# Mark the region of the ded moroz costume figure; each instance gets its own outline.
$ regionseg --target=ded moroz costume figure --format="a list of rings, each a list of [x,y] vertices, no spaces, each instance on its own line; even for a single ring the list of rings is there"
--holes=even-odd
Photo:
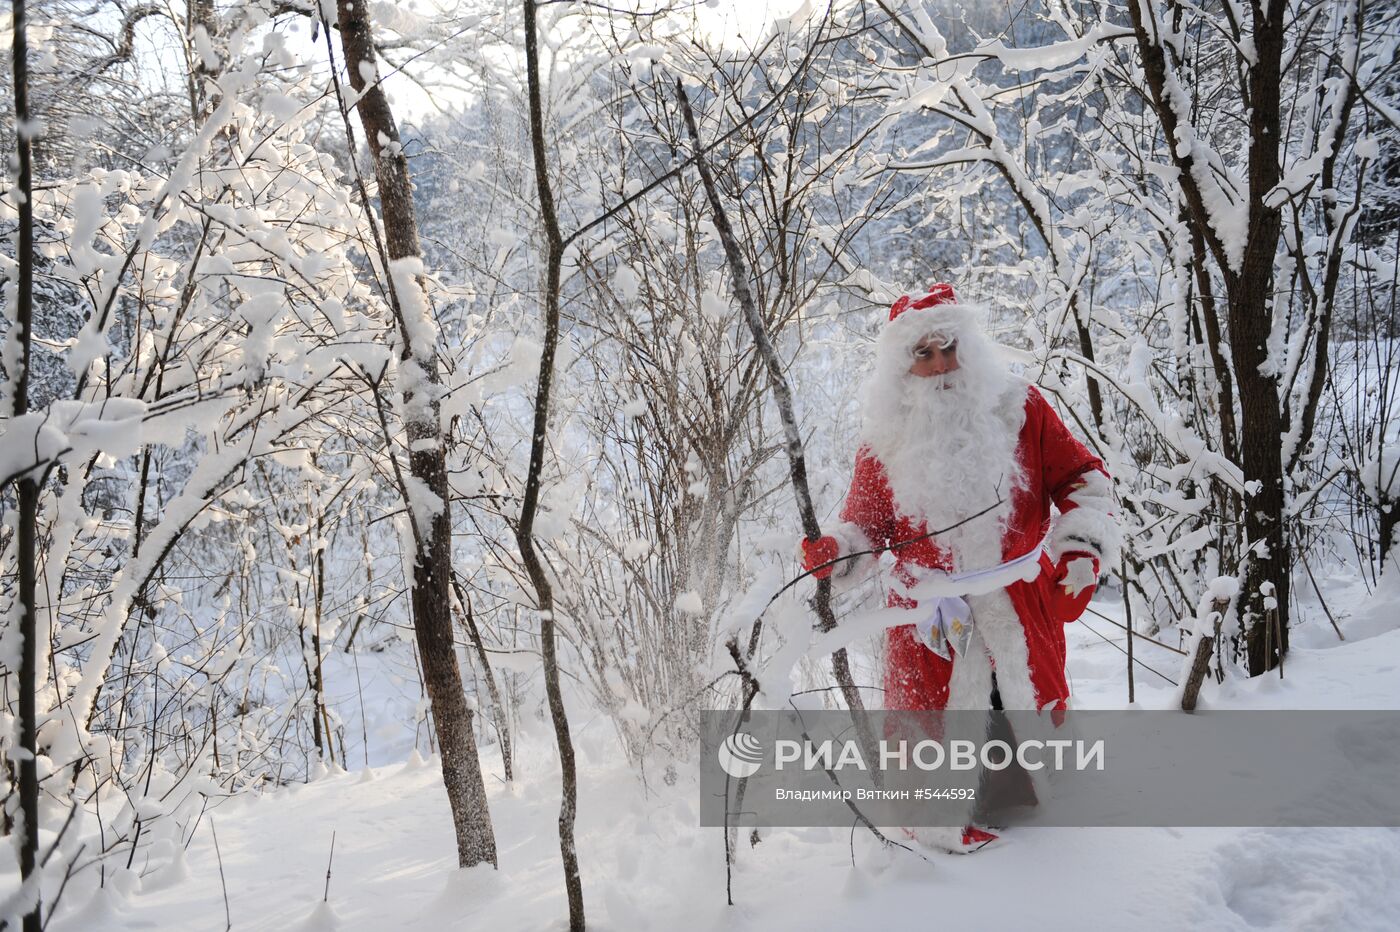
[[[835,573],[837,583],[864,578],[876,556],[820,565],[860,551],[892,549],[895,579],[908,588],[929,570],[975,575],[999,567],[1008,584],[976,595],[971,584],[962,598],[916,601],[893,587],[888,599],[890,606],[929,608],[929,619],[887,629],[884,707],[897,710],[988,709],[995,670],[997,690],[1006,709],[1060,711],[1069,706],[1064,625],[1080,616],[1093,593],[1099,570],[1117,559],[1118,540],[1110,481],[1101,461],[1073,436],[1037,388],[1014,375],[978,322],[976,310],[957,303],[951,284],[936,284],[923,297],[898,299],[879,337],[875,370],[865,390],[861,443],[839,524],[830,536],[803,542],[804,563],[819,574]]]

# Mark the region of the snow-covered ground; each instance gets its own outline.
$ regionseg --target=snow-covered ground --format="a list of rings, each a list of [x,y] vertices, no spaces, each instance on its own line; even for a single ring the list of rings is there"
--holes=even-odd
[[[884,851],[867,834],[841,829],[766,830],[758,847],[744,846],[733,876],[734,906],[727,906],[721,832],[699,828],[694,774],[684,774],[671,787],[654,778],[646,790],[622,760],[605,719],[576,708],[581,774],[579,845],[589,924],[598,929],[851,929],[908,927],[1082,929],[1395,929],[1400,922],[1400,829],[1009,829],[1002,843],[967,857]],[[211,807],[182,856],[148,874],[135,887],[68,894],[53,929],[223,929],[226,909],[235,929],[563,928],[567,917],[556,837],[558,782],[546,730],[523,735],[516,785],[501,782],[499,761],[486,757],[491,810],[499,847],[500,868],[457,871],[449,815],[436,764],[413,753],[408,761],[336,775]],[[1342,619],[1349,641],[1340,642],[1328,624],[1300,626],[1283,681],[1270,677],[1209,688],[1204,703],[1237,708],[1400,708],[1400,626],[1381,598]],[[1097,635],[1122,643],[1122,631],[1093,615],[1071,629],[1070,670],[1080,708],[1121,708],[1125,703],[1124,655]],[[1155,709],[1172,703],[1173,687],[1139,667],[1138,706]],[[1169,652],[1139,639],[1136,650],[1141,660],[1175,679],[1181,662]]]

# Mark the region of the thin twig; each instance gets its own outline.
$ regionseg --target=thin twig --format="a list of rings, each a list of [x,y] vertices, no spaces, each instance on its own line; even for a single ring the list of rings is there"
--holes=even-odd
[[[1081,617],[1080,622],[1085,628],[1117,650],[1123,653],[1127,653],[1125,649],[1084,622]],[[1133,658],[1134,661],[1144,668],[1158,676],[1175,687],[1178,683],[1137,658]]]
[[[220,848],[215,827],[214,818],[211,814],[210,819],[211,834],[213,837],[216,853],[226,918],[225,932],[229,931],[232,927],[227,888]]]
[[[1187,657],[1187,651],[1163,643],[1139,632],[1132,632],[1132,638],[1141,639],[1179,655]],[[1091,608],[1086,608],[1087,612],[1124,630],[1129,630],[1125,625]]]
[[[328,903],[329,889],[332,873],[332,866],[333,862],[336,832],[333,830],[327,869],[325,887],[323,895],[323,901]]]
[[[1319,601],[1329,621],[1334,629],[1340,640],[1345,641],[1345,638],[1329,608],[1315,578],[1305,557],[1300,551],[1299,556],[1309,579],[1319,599]]]

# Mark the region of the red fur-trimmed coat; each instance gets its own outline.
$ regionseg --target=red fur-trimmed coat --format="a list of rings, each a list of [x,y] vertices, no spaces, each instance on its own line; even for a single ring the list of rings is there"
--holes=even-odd
[[[1024,487],[1014,489],[1001,544],[1003,561],[1026,554],[1049,536],[1039,575],[1029,582],[1018,581],[990,595],[969,598],[978,631],[996,669],[999,690],[1006,708],[1066,709],[1070,691],[1065,674],[1066,649],[1063,625],[1074,618],[1057,617],[1058,600],[1052,586],[1054,564],[1065,553],[1080,551],[1094,555],[1104,565],[1116,557],[1117,535],[1113,522],[1111,489],[1104,465],[1067,428],[1034,385],[1028,387],[1016,453],[1025,476]],[[897,512],[883,465],[865,446],[857,454],[854,474],[835,534],[844,553],[914,542],[894,549],[896,577],[906,584],[912,583],[911,565],[952,571],[952,555],[933,537],[916,540],[929,531],[922,521]],[[912,624],[887,629],[884,707],[891,709],[987,708],[990,692],[990,666],[983,657],[973,657],[968,669],[955,678],[954,669],[963,659],[945,660],[916,641]],[[889,605],[913,608],[914,602],[892,590]],[[1052,524],[1052,505],[1061,512]],[[860,571],[853,566],[847,573],[854,578]]]

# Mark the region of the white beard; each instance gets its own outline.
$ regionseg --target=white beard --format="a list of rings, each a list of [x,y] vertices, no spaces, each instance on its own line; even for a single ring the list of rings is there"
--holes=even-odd
[[[959,369],[947,376],[917,377],[906,372],[877,374],[867,391],[864,439],[884,467],[898,511],[932,531],[967,522],[934,538],[934,542],[952,555],[955,573],[995,566],[1003,561],[1001,542],[1011,511],[1011,491],[1024,483],[1023,471],[1016,455],[1019,433],[1024,422],[1025,383],[998,366]]]

